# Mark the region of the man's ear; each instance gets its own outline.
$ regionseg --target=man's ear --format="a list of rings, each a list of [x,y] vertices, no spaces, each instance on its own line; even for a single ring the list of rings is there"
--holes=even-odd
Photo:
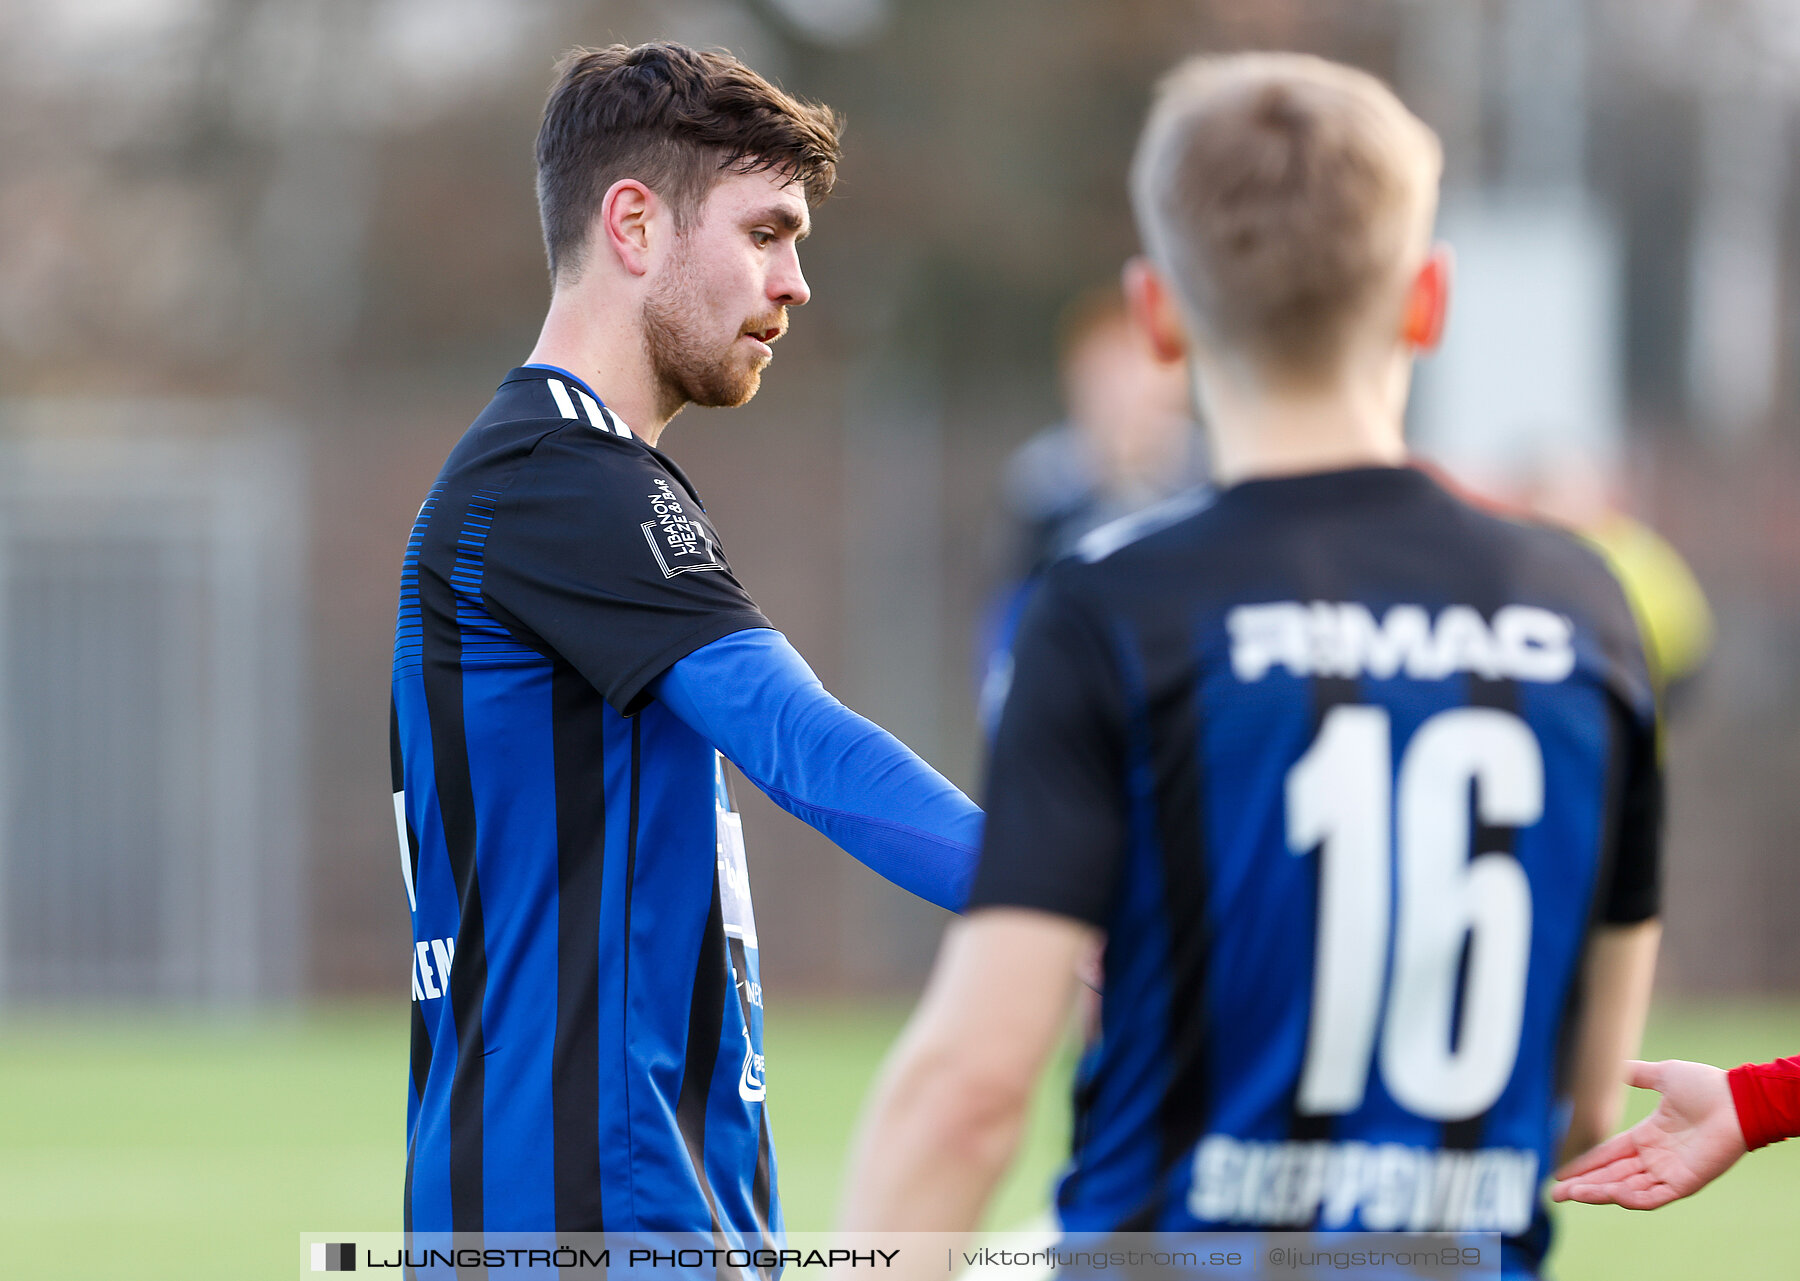
[[[1435,349],[1440,343],[1446,322],[1454,265],[1454,254],[1448,245],[1439,242],[1432,249],[1409,285],[1404,311],[1400,338],[1413,350],[1423,352]]]
[[[621,179],[610,186],[602,200],[591,234],[617,258],[627,272],[633,275],[644,275],[651,267],[652,225],[668,215],[665,206],[647,186],[635,179]]]
[[[1134,325],[1145,338],[1157,359],[1169,363],[1184,360],[1188,351],[1188,336],[1174,295],[1167,282],[1147,257],[1139,255],[1128,260],[1122,269],[1121,282],[1129,314]]]

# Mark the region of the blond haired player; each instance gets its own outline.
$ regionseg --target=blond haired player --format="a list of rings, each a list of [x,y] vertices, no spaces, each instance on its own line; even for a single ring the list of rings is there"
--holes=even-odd
[[[1580,1147],[1610,1130],[1620,1105],[1619,1068],[1640,1032],[1657,938],[1659,782],[1651,685],[1628,604],[1598,556],[1567,535],[1476,510],[1409,465],[1401,427],[1413,357],[1436,341],[1445,314],[1449,261],[1430,241],[1441,155],[1435,137],[1372,76],[1307,56],[1263,54],[1185,63],[1162,85],[1135,157],[1131,192],[1148,256],[1126,272],[1135,316],[1167,360],[1186,359],[1214,448],[1217,499],[1095,534],[1080,555],[1052,569],[1023,626],[990,772],[988,825],[968,915],[948,932],[931,984],[869,1104],[844,1212],[849,1228],[969,1230],[1013,1151],[1030,1091],[1063,1030],[1078,956],[1105,942],[1101,1031],[1078,1071],[1073,1157],[1056,1199],[1067,1232],[1269,1229],[1425,1230],[1502,1233],[1506,1276],[1535,1276],[1549,1236],[1539,1191],[1561,1145]]]

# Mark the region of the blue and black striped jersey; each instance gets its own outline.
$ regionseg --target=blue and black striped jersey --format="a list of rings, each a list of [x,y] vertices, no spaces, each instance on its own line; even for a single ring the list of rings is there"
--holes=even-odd
[[[751,1244],[780,1234],[773,1156],[763,1106],[761,985],[740,828],[714,747],[646,693],[652,682],[683,656],[731,633],[769,625],[733,575],[693,489],[671,461],[636,437],[577,380],[539,366],[514,369],[451,454],[416,519],[404,564],[394,657],[391,743],[396,807],[414,930],[412,1057],[405,1205],[407,1229],[420,1232],[699,1231]]]
[[[1538,1189],[1553,1160],[1583,952],[1595,922],[1634,923],[1657,911],[1660,791],[1654,701],[1636,629],[1619,587],[1596,556],[1563,533],[1501,519],[1463,503],[1418,470],[1378,468],[1253,481],[1053,569],[1025,621],[991,767],[987,837],[969,907],[1016,905],[1072,916],[1107,933],[1101,1031],[1079,1070],[1073,1161],[1057,1195],[1064,1227],[1081,1231],[1229,1228],[1500,1231],[1510,1275],[1533,1275],[1548,1239]]]

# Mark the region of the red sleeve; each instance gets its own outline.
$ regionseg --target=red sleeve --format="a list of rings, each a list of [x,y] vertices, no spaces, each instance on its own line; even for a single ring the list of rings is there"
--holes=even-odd
[[[1758,1065],[1744,1064],[1730,1071],[1728,1078],[1740,1126],[1748,1149],[1753,1150],[1784,1139],[1800,1136],[1800,1056]]]

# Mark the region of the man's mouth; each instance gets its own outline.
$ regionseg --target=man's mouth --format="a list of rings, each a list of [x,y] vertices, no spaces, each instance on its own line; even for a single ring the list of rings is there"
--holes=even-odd
[[[746,329],[740,334],[740,338],[750,340],[754,351],[753,360],[760,365],[771,361],[773,356],[771,344],[785,332],[785,325],[778,324],[773,326]]]

